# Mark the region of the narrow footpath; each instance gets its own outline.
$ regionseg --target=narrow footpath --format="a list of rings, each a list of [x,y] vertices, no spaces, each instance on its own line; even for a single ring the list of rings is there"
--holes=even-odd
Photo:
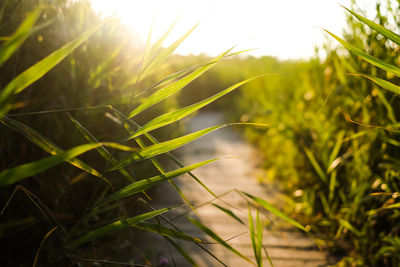
[[[226,127],[215,132],[209,134],[189,144],[182,148],[183,162],[187,165],[213,158],[223,158],[192,172],[203,181],[215,194],[220,195],[222,200],[216,200],[187,174],[175,180],[183,192],[195,207],[210,201],[231,210],[246,223],[248,222],[248,205],[246,200],[233,190],[237,189],[270,201],[274,195],[273,189],[258,183],[255,177],[256,171],[256,149],[247,143],[230,127]],[[194,217],[215,231],[222,239],[227,240],[229,244],[254,261],[252,245],[247,227],[234,220],[211,204],[207,204],[197,208],[197,215],[186,208],[177,210],[167,215],[179,229],[186,233],[206,240],[213,244],[202,245],[228,266],[252,266],[252,265],[215,242],[188,221],[184,216],[178,217],[183,211],[188,211],[188,216]],[[278,267],[294,266],[311,267],[328,265],[326,255],[319,251],[312,239],[297,231],[283,231],[271,230],[270,226],[264,232],[263,242],[274,265]],[[167,244],[157,236],[153,236],[155,241],[152,246],[159,266],[191,266],[173,247],[168,248]],[[202,112],[187,123],[188,132],[193,132],[214,125],[223,123],[224,119],[221,113],[213,112]],[[156,199],[152,203],[155,209],[183,202],[170,184],[166,183],[155,190]],[[187,242],[183,241],[179,243],[200,266],[224,266],[199,247]],[[266,258],[263,266],[270,266]],[[229,207],[224,203],[228,203],[236,208]]]

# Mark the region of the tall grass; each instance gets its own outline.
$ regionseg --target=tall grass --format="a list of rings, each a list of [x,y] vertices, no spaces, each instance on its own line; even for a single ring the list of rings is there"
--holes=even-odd
[[[398,9],[377,4],[374,21],[367,20],[360,9],[344,9],[349,14],[348,27],[341,38],[331,33],[331,40],[338,41],[344,48],[332,49],[328,43],[324,48],[328,56],[323,60],[317,57],[307,62],[280,62],[272,58],[254,59],[232,59],[232,71],[252,73],[267,69],[274,69],[281,74],[266,81],[259,81],[258,86],[243,87],[240,95],[234,98],[236,105],[230,114],[235,114],[234,118],[244,121],[267,123],[271,125],[267,130],[248,128],[244,131],[247,137],[261,148],[265,156],[266,179],[274,180],[287,194],[287,202],[292,205],[292,212],[296,219],[320,237],[319,243],[343,258],[338,266],[395,266],[399,265],[398,248],[398,199],[399,185],[397,164],[398,160],[398,48],[397,37],[398,25],[390,22],[397,20]]]
[[[134,51],[124,39],[116,34],[121,28],[117,21],[109,19],[102,21],[90,9],[87,2],[60,1],[52,5],[41,5],[32,11],[37,1],[29,1],[15,10],[14,5],[22,2],[5,1],[2,6],[5,16],[1,18],[3,23],[15,26],[14,32],[1,37],[0,62],[3,72],[0,96],[0,120],[2,124],[2,153],[0,177],[1,197],[4,204],[0,214],[2,221],[0,225],[4,265],[68,265],[90,261],[100,261],[117,253],[116,240],[109,237],[132,228],[156,233],[164,237],[190,264],[197,264],[173,239],[182,239],[199,245],[205,241],[161,224],[157,218],[177,207],[165,207],[154,211],[139,205],[141,197],[151,199],[148,190],[163,182],[170,182],[187,206],[194,207],[174,182],[173,178],[187,173],[214,197],[218,197],[190,171],[218,160],[212,159],[184,167],[171,152],[177,148],[227,125],[218,125],[179,137],[167,137],[165,141],[158,141],[150,132],[181,120],[259,76],[233,83],[225,89],[197,103],[169,112],[162,108],[155,108],[159,103],[172,98],[185,87],[232,53],[230,49],[213,59],[168,76],[158,81],[151,77],[180,44],[186,39],[196,26],[192,28],[169,47],[163,48],[163,42],[172,28],[153,44],[148,41],[142,54]],[[256,227],[250,221],[250,232],[258,265],[262,266],[262,224],[257,214]],[[251,263],[252,261],[227,243],[200,221],[188,219],[196,226],[220,244]],[[300,225],[261,199],[246,195],[268,210],[303,229]],[[163,155],[178,168],[167,172],[159,155]],[[26,14],[23,21],[15,21],[8,11],[16,16],[21,12]],[[39,46],[47,53],[40,59],[35,58]],[[20,65],[18,58],[35,54]],[[69,36],[76,36],[67,42],[59,41]],[[133,56],[128,60],[121,54],[126,52]],[[61,28],[65,36],[56,37]],[[222,212],[234,214],[225,208]],[[144,114],[149,108],[153,112]],[[20,144],[13,147],[17,140]]]

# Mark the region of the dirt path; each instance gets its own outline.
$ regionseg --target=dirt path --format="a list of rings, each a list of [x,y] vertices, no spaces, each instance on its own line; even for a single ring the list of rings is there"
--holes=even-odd
[[[254,148],[248,144],[230,128],[225,127],[183,147],[184,160],[185,165],[212,158],[224,158],[218,161],[194,171],[197,176],[212,190],[219,195],[234,189],[238,189],[265,199],[270,199],[274,196],[266,187],[259,184],[253,175],[257,170],[254,162],[255,154]],[[264,243],[271,258],[274,266],[326,266],[327,262],[324,254],[317,249],[313,241],[306,236],[294,231],[290,232],[282,232],[266,230],[264,234]],[[253,260],[253,252],[247,228],[234,220],[230,217],[211,205],[206,205],[197,209],[198,217],[191,211],[189,215],[201,220],[204,224],[211,228],[225,240],[232,238],[228,243]],[[214,198],[190,177],[186,175],[176,180],[183,193],[187,196],[194,205],[200,205]],[[173,266],[173,260],[177,266],[191,266],[172,248],[170,253],[164,240],[158,240],[152,248],[157,252],[154,256],[160,261],[169,263],[161,266]],[[199,114],[188,123],[188,131],[192,132],[210,126],[223,123],[224,119],[220,113],[206,112]],[[203,246],[229,266],[252,266],[220,245],[211,244]],[[248,222],[246,201],[233,190],[220,198],[241,210],[232,209],[219,200],[214,202],[235,212],[244,222]],[[219,262],[198,247],[188,242],[179,242],[200,266],[222,266]],[[156,195],[160,197],[155,200],[154,207],[159,208],[182,202],[170,185],[166,184],[158,188]],[[176,219],[177,215],[183,212],[182,208],[168,215],[181,230],[189,234],[214,242],[213,240],[206,236],[183,217]],[[270,266],[266,260],[264,266]],[[232,156],[239,158],[225,158]]]

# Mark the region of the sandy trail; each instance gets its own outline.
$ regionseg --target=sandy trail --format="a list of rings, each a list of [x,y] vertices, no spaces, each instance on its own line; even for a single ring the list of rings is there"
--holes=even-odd
[[[214,203],[230,209],[247,224],[247,201],[233,190],[237,189],[268,200],[274,197],[273,189],[259,184],[254,176],[257,171],[256,164],[256,152],[254,148],[243,140],[232,128],[226,127],[209,134],[183,147],[183,161],[185,165],[191,164],[212,158],[222,158],[222,159],[193,171],[216,195],[226,194],[221,197],[222,201],[217,199]],[[327,266],[326,255],[319,251],[313,241],[306,236],[295,231],[283,232],[265,230],[263,242],[275,266]],[[228,243],[254,261],[253,252],[247,227],[239,223],[212,205],[208,204],[197,208],[198,216],[191,211],[188,215],[200,220],[206,225],[212,229],[225,240],[230,239]],[[212,195],[205,190],[187,174],[175,180],[183,192],[195,206],[205,203],[214,199]],[[157,236],[153,236],[155,243],[151,246],[157,261],[168,262],[165,266],[174,266],[173,262],[178,266],[192,266],[172,247],[169,252],[166,243]],[[223,123],[224,119],[221,113],[213,112],[202,112],[188,122],[187,126],[190,133],[210,126]],[[152,204],[156,209],[183,202],[173,188],[166,182],[163,186],[157,187],[156,198]],[[253,266],[220,245],[210,244],[203,246],[228,266]],[[200,266],[224,266],[199,247],[183,240],[180,244]],[[175,218],[188,208],[177,210],[168,214],[168,218],[172,219],[174,224],[182,231],[189,234],[211,242],[216,242],[206,236],[184,217]],[[228,203],[237,209],[230,208],[224,202]],[[269,266],[269,263],[265,260],[264,266]]]

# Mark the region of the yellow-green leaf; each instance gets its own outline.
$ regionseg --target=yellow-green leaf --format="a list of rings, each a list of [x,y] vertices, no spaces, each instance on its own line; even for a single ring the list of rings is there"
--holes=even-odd
[[[241,192],[251,199],[260,205],[265,209],[284,220],[300,229],[304,231],[307,231],[301,224],[289,217],[280,211],[275,207],[271,204],[265,200],[262,199],[251,195],[245,192]]]
[[[111,201],[130,196],[148,189],[155,186],[160,183],[167,180],[177,177],[205,165],[217,160],[218,159],[212,159],[205,161],[201,162],[188,166],[166,173],[161,174],[156,176],[138,181],[131,184],[112,194],[103,200],[102,200],[100,204],[103,204]]]
[[[65,151],[56,145],[51,141],[37,131],[30,127],[22,123],[4,116],[0,121],[7,126],[13,130],[21,134],[33,143],[45,151],[53,155],[56,155]],[[72,165],[85,171],[88,173],[101,178],[104,178],[103,175],[96,170],[92,167],[77,158],[72,158],[74,159],[65,160]]]
[[[91,28],[72,41],[55,51],[20,74],[11,81],[4,89],[0,91],[0,106],[4,106],[4,109],[0,111],[0,117],[8,112],[9,108],[9,98],[14,94],[20,93],[22,91],[30,85],[42,77],[66,57],[73,51],[83,42],[87,39],[103,25],[108,20],[106,20],[101,23]]]
[[[231,49],[223,53],[214,59],[204,66],[194,71],[188,75],[181,79],[157,91],[151,95],[140,105],[132,111],[131,111],[128,117],[129,119],[136,115],[150,107],[158,103],[168,97],[176,93],[180,90],[185,86],[194,80],[212,67],[228,53]]]
[[[345,9],[359,20],[367,25],[371,28],[375,30],[387,38],[400,45],[400,35],[397,34],[391,31],[383,26],[376,23],[358,14],[343,6],[341,6]]]
[[[119,168],[123,167],[131,163],[139,161],[153,157],[176,149],[204,135],[221,128],[227,126],[226,124],[224,125],[220,125],[207,128],[184,136],[180,137],[167,141],[151,145],[131,154],[125,158],[120,161],[114,166],[109,170],[115,170]]]
[[[137,130],[134,134],[129,137],[129,139],[134,138],[148,132],[159,128],[177,121],[182,119],[195,112],[214,101],[250,81],[261,76],[250,78],[235,84],[216,94],[210,97],[199,102],[178,110],[167,113],[155,118],[147,123],[142,127]]]
[[[386,71],[391,72],[397,76],[400,77],[400,68],[394,65],[388,63],[380,59],[374,57],[368,54],[356,47],[350,44],[332,33],[326,30],[325,31],[339,42],[347,49],[354,54],[360,57],[371,64]]]
[[[135,224],[149,219],[159,215],[168,211],[175,208],[170,206],[169,208],[165,208],[138,215],[138,216],[127,218],[123,220],[119,220],[107,225],[94,230],[75,240],[69,243],[67,243],[66,247],[74,247],[87,242],[95,238],[101,237],[112,232],[124,229],[131,226]]]
[[[31,30],[39,17],[41,12],[41,8],[36,8],[35,10],[28,14],[24,21],[20,25],[12,35],[1,45],[0,50],[0,66],[11,57],[14,52],[18,49],[31,34]]]

